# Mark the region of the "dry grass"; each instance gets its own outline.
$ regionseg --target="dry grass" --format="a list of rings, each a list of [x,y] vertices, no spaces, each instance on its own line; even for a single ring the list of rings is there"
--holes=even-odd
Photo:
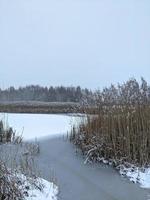
[[[1,161],[0,162],[0,200],[4,200],[6,199],[10,200],[23,199],[23,193],[21,189],[20,191],[19,185],[19,181],[15,175],[13,175],[13,173],[9,170],[8,169],[5,164]]]
[[[34,186],[40,188],[38,189],[42,189],[42,187],[38,181],[39,173],[35,161],[35,157],[40,151],[39,145],[37,142],[33,143],[25,143],[22,141],[22,137],[18,136],[15,135],[15,133],[12,128],[11,128],[2,121],[0,123],[0,178],[0,200],[14,200],[18,199],[19,200],[24,199],[25,196],[28,195],[28,190],[26,187],[27,182]],[[25,176],[22,180],[21,176]]]
[[[97,161],[101,160],[103,158],[112,162],[116,165],[123,163],[130,163],[135,164],[139,166],[146,166],[150,165],[150,110],[149,97],[150,87],[143,81],[141,86],[137,86],[137,82],[134,80],[129,81],[121,87],[114,89],[115,93],[112,93],[112,88],[105,93],[104,92],[100,93],[95,103],[95,117],[87,117],[86,122],[82,122],[77,126],[72,129],[71,139],[77,146],[81,148],[82,152],[87,155],[88,158]],[[122,100],[118,105],[119,99],[124,99],[124,103]],[[136,94],[133,86],[137,87]],[[86,112],[89,113],[89,108]],[[110,97],[108,94],[111,94],[111,99]],[[129,88],[126,86],[130,85]],[[115,95],[119,95],[116,97]]]
[[[5,113],[41,113],[41,114],[45,113],[52,114],[69,113],[76,113],[81,112],[80,104],[79,103],[63,102],[45,102],[29,101],[27,102],[21,101],[19,102],[0,102],[0,112]]]
[[[21,137],[23,136],[18,135],[20,136],[17,136],[15,131],[10,127],[9,128],[8,123],[4,123],[1,119],[0,124],[0,144],[13,142],[14,143],[19,143],[17,144],[21,143],[23,138]]]
[[[42,190],[42,186],[38,179],[39,175],[39,171],[36,164],[35,160],[35,156],[39,153],[39,145],[36,143],[28,143],[14,144],[8,143],[10,144],[5,144],[0,146],[0,152],[1,150],[0,159],[0,200],[6,199],[9,200],[14,200],[18,199],[19,200],[24,199],[24,197],[28,195],[28,189],[30,189],[26,186],[29,184],[40,190]]]

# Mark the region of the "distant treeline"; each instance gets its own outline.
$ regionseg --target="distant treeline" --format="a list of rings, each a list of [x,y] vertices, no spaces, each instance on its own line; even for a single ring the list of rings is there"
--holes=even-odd
[[[24,87],[20,87],[17,89],[13,87],[11,87],[7,89],[4,90],[0,89],[0,101],[34,101],[53,102],[81,102],[83,98],[88,99],[88,97],[92,96],[92,92],[90,90],[86,89],[81,89],[81,87],[80,86],[76,87],[62,87],[64,86],[56,87],[42,87],[38,85],[31,85]]]
[[[38,85],[28,85],[30,86],[16,88],[12,87],[9,88],[4,90],[0,89],[0,101],[31,101],[54,102],[70,102],[81,103],[86,106],[97,105],[102,106],[107,105],[105,106],[120,105],[124,105],[131,104],[129,105],[142,104],[150,104],[150,86],[143,77],[139,83],[136,79],[132,78],[127,81],[121,84],[113,85],[113,83],[110,87],[106,87],[101,90],[93,91],[92,91],[88,89],[87,88],[83,89],[79,86],[75,87],[66,87],[62,86],[56,87],[42,87]]]

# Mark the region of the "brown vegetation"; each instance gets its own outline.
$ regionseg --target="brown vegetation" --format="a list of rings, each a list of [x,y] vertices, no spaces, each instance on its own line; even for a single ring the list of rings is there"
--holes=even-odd
[[[22,137],[18,136],[15,136],[15,133],[11,127],[4,125],[4,121],[0,121],[0,200],[14,200],[18,199],[19,200],[24,199],[25,196],[28,196],[29,184],[31,187],[31,185],[40,190],[42,190],[42,186],[38,179],[39,172],[38,172],[34,157],[35,156],[40,152],[39,146],[37,142],[35,143],[27,143],[22,142]]]
[[[130,163],[135,164],[141,166],[146,166],[150,164],[150,100],[149,102],[150,94],[150,88],[147,84],[143,78],[141,85],[134,79],[132,79],[127,82],[121,86],[120,84],[117,89],[113,86],[106,89],[102,92],[97,93],[97,97],[95,100],[95,106],[94,113],[96,113],[95,117],[88,116],[86,121],[82,122],[78,127],[73,127],[71,136],[71,140],[79,147],[80,147],[83,153],[87,155],[88,158],[99,162],[103,158],[110,161],[116,165],[123,163]],[[90,111],[87,109],[87,113]]]
[[[79,104],[77,103],[73,103],[53,102],[47,103],[49,102],[43,102],[29,101],[25,102],[21,101],[23,102],[0,102],[0,112],[4,113],[42,113],[53,114],[70,113],[76,113],[81,112],[81,109]]]
[[[0,121],[0,144],[12,142],[15,143],[21,143],[22,141],[22,137],[20,136],[16,136],[16,134],[14,130],[10,127],[9,126],[7,127],[4,126],[4,122],[2,121]]]
[[[0,162],[0,200],[4,200],[6,199],[11,200],[20,199],[24,199],[23,197],[23,193],[21,189],[19,188],[19,184],[20,180],[9,170],[8,169],[5,164],[1,161]]]

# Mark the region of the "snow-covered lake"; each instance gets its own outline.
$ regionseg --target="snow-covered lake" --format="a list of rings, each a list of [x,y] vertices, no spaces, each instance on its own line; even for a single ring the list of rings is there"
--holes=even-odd
[[[38,138],[48,136],[65,135],[71,128],[72,124],[77,122],[79,119],[79,117],[75,116],[68,115],[48,114],[15,114],[9,113],[11,114],[0,114],[0,119],[3,119],[4,122],[7,127],[7,124],[13,128],[19,135],[22,134],[25,140]]]

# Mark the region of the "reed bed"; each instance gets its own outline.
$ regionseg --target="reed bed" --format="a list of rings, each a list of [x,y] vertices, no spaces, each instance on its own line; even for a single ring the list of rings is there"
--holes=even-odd
[[[14,143],[21,143],[23,139],[21,135],[17,136],[16,133],[12,128],[13,127],[9,127],[7,123],[7,126],[5,122],[4,124],[4,121],[1,120],[0,123],[0,144],[13,142]]]
[[[1,160],[0,162],[0,200],[4,200],[6,199],[10,200],[21,199],[19,200],[24,199],[24,197],[23,193],[19,187],[20,180],[6,167],[5,162],[4,164]]]
[[[3,120],[4,121],[0,121],[0,200],[18,200],[25,199],[25,197],[28,197],[29,187],[28,185],[35,187],[33,188],[38,188],[41,192],[43,188],[38,178],[39,174],[36,163],[35,162],[35,156],[39,154],[40,150],[39,145],[37,142],[33,143],[29,143],[25,142],[22,141],[22,136],[16,136],[16,134],[14,130]]]
[[[141,96],[132,95],[134,92],[133,87],[129,88],[130,90],[130,98],[126,98],[126,100],[118,105],[118,99],[121,99],[121,95],[116,98],[117,100],[112,104],[112,98],[109,98],[110,102],[107,101],[107,106],[105,99],[106,95],[102,98],[99,97],[95,104],[95,111],[93,111],[97,114],[93,117],[87,115],[87,119],[83,121],[77,126],[73,126],[71,133],[70,140],[76,144],[87,157],[87,159],[97,161],[107,160],[107,161],[112,163],[117,166],[123,163],[128,163],[133,164],[140,167],[146,167],[150,165],[150,105],[144,94],[141,88],[143,84],[137,88],[139,88],[137,94]],[[118,94],[119,88],[115,89],[115,94]],[[135,81],[131,80],[133,84],[131,86],[135,85]],[[110,90],[107,90],[107,94],[110,92]],[[86,112],[89,113],[89,108]],[[150,88],[147,86],[148,90]],[[126,93],[129,94],[129,91]],[[100,101],[103,99],[103,102]]]

